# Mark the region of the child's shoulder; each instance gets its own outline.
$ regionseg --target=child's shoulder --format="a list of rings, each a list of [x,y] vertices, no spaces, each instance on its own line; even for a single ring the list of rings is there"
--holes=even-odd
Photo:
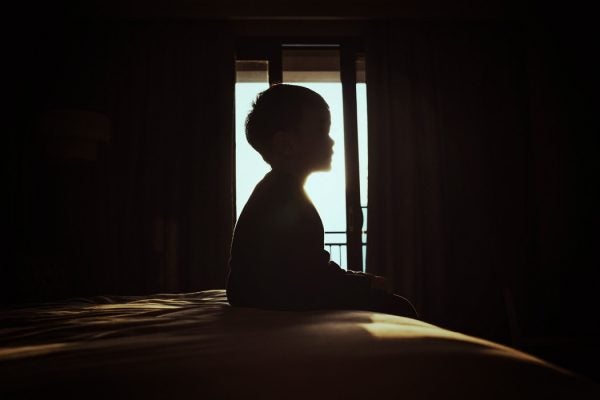
[[[294,222],[300,218],[304,209],[304,202],[302,189],[297,187],[294,183],[279,175],[271,172],[264,177],[256,186],[243,210],[242,214],[246,214],[247,217],[266,219],[274,219],[283,222]]]
[[[280,204],[299,200],[303,191],[302,186],[297,184],[292,177],[284,174],[271,171],[257,184],[252,194],[251,199],[265,203]]]

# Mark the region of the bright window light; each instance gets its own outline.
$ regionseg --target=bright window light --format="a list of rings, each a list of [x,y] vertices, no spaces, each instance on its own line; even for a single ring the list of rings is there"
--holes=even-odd
[[[333,245],[324,246],[331,254],[331,259],[344,268],[347,268],[345,185],[344,133],[343,116],[342,84],[338,82],[294,82],[293,84],[302,85],[320,94],[329,105],[331,114],[331,124],[330,135],[335,142],[331,171],[313,173],[307,180],[305,189],[320,214],[325,230],[325,242]],[[236,205],[238,217],[256,185],[271,168],[248,143],[245,137],[245,120],[258,93],[268,88],[268,82],[241,82],[236,84]],[[366,230],[367,179],[367,131],[366,108],[366,85],[360,82],[357,86],[357,100],[360,190],[364,219],[363,231]],[[365,264],[366,246],[363,246],[363,268]],[[366,233],[363,233],[363,242],[366,243]]]
[[[236,208],[238,217],[257,183],[270,171],[270,167],[254,149],[250,145],[247,141],[245,135],[245,120],[258,93],[266,90],[269,86],[267,82],[255,82],[245,83],[236,83],[235,90],[236,103],[235,106],[236,122],[235,120],[236,134],[235,142],[236,148]]]

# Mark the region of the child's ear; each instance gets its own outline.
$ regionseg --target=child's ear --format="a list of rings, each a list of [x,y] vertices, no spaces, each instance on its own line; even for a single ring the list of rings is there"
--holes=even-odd
[[[292,139],[291,135],[284,131],[277,131],[273,137],[273,147],[277,154],[288,155],[292,154],[295,144]]]

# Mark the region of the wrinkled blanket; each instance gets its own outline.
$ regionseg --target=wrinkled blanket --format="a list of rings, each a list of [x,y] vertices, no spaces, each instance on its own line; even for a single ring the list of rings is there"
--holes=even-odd
[[[286,312],[230,307],[221,289],[195,293],[165,294],[143,297],[108,296],[72,299],[67,301],[6,308],[0,313],[0,398],[52,397],[86,398],[387,398],[418,399],[451,398],[471,399],[520,398],[593,398],[599,394],[596,386],[568,372],[532,356],[492,342],[450,331],[417,320],[373,312],[330,310],[299,312]]]

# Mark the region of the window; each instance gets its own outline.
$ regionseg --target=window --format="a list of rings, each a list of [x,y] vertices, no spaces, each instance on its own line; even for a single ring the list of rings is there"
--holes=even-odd
[[[238,216],[257,182],[271,169],[245,140],[244,123],[252,102],[258,93],[268,88],[270,84],[281,82],[305,86],[321,94],[330,106],[332,121],[330,134],[335,141],[334,154],[331,171],[326,173],[314,173],[308,179],[305,188],[322,218],[325,230],[325,249],[330,252],[332,260],[344,268],[364,271],[366,254],[367,168],[366,88],[364,81],[364,59],[354,51],[348,52],[344,46],[339,44],[292,44],[278,43],[270,46],[253,44],[239,47],[236,65],[236,204]]]

